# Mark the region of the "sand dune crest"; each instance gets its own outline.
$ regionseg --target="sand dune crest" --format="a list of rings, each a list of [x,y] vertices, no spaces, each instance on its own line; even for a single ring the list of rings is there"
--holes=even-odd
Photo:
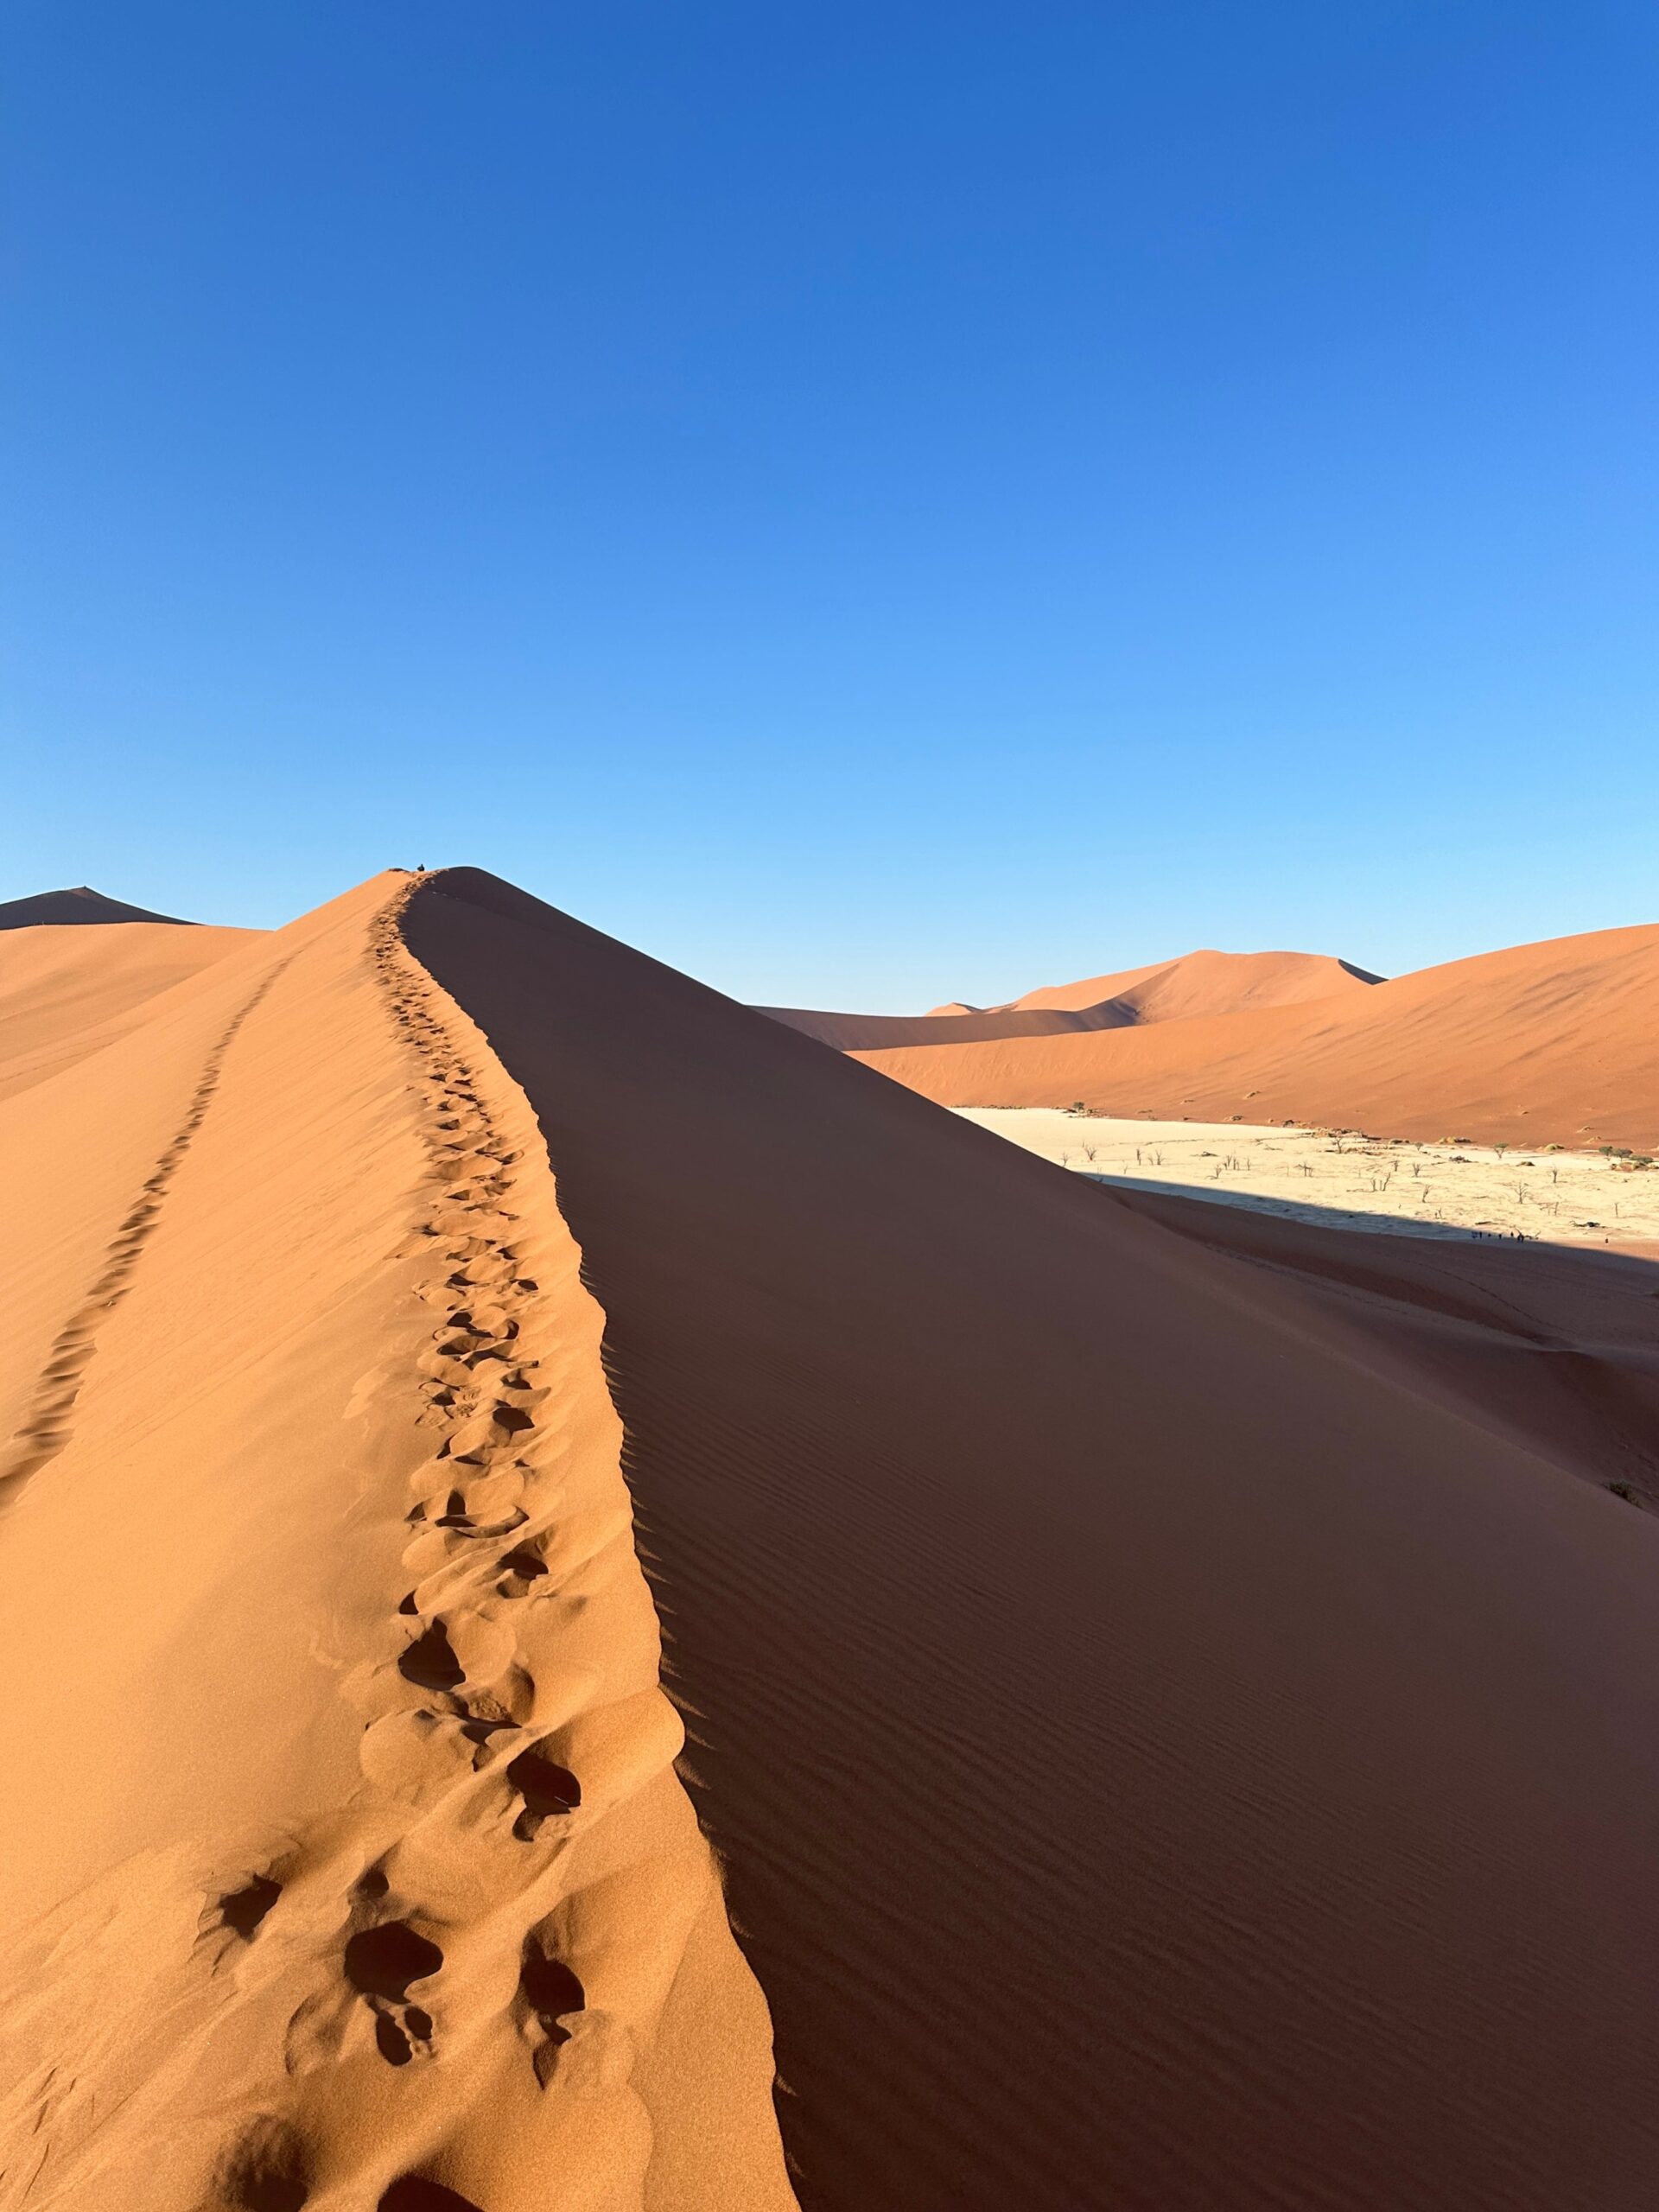
[[[68,1853],[69,1895],[43,1922],[10,1923],[0,2084],[13,2173],[32,2206],[365,2206],[442,2190],[487,2212],[543,2202],[549,2173],[578,2176],[584,2203],[786,2206],[765,2007],[731,1940],[711,1859],[672,1768],[683,1732],[658,1684],[658,1636],[616,1460],[620,1433],[597,1359],[601,1318],[583,1288],[534,1128],[480,1038],[401,950],[397,879],[356,894],[328,921],[277,934],[200,1063],[187,1115],[89,1294],[103,1333],[54,1428],[28,1416],[5,1564],[21,1576],[106,1491],[112,1436],[126,1435],[116,1491],[156,1459],[135,1442],[149,1427],[168,1459],[200,1416],[149,1397],[166,1371],[145,1332],[177,1326],[183,1248],[211,1230],[216,1173],[262,1161],[234,1124],[253,1114],[277,1153],[264,1155],[268,1205],[335,1173],[351,1181],[379,1258],[330,1293],[322,1246],[289,1274],[258,1338],[213,1266],[193,1351],[217,1377],[218,1420],[285,1376],[310,1443],[309,1510],[269,1486],[283,1461],[283,1420],[256,1419],[256,1458],[215,1450],[162,1509],[175,1544],[188,1535],[175,1508],[211,1484],[215,1517],[258,1549],[275,1510],[301,1637],[264,1671],[236,1662],[221,1681],[238,1734],[267,1730],[284,1758],[228,1760],[192,1795],[194,1722],[170,1732],[178,1780],[151,1827],[179,1841]],[[156,1683],[174,1704],[245,1610],[210,1525],[151,1591],[151,1621],[218,1598],[221,1632],[194,1656],[175,1642]],[[277,1050],[323,1128],[272,1119],[252,1055]],[[96,1830],[120,1802],[127,1758],[118,1751],[77,1790]],[[155,1741],[156,1723],[118,1676],[105,1697],[119,1738]],[[32,1800],[26,1758],[20,1800],[36,1844],[54,1849],[50,1768]],[[104,1933],[138,1905],[146,1932],[111,1975]],[[16,1615],[14,1666],[43,1657],[39,1624]],[[321,1333],[321,1373],[281,1340]],[[117,1618],[106,1643],[131,1664],[137,1638]],[[46,1863],[22,1887],[36,1897],[55,1885]],[[327,1470],[343,1457],[350,1478],[332,1502]],[[316,1510],[331,1540],[303,1554]]]

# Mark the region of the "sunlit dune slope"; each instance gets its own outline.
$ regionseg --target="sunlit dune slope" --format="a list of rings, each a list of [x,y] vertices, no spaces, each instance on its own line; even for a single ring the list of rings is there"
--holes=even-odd
[[[1319,1281],[1339,1239],[1297,1267],[1220,1249],[1060,1173],[486,877],[455,870],[421,887],[404,920],[412,951],[478,1025],[535,1111],[598,1306],[643,1541],[691,1736],[684,1772],[725,1856],[733,1916],[771,2005],[801,2202],[837,2212],[1638,2212],[1659,2182],[1650,2096],[1656,2032],[1659,1528],[1575,1463],[1548,1384],[1533,1434],[1517,1376],[1550,1343],[1469,1344],[1439,1320],[1420,1338],[1405,1300],[1381,1333],[1363,1325],[1372,1287]]]
[[[0,2204],[61,2212],[364,2212],[383,2202],[527,2212],[547,2204],[787,2211],[766,2006],[729,1932],[713,1861],[673,1768],[681,1725],[658,1687],[658,1629],[633,1543],[594,1306],[527,1108],[474,1029],[401,946],[395,874],[222,957],[146,1002],[123,1035],[0,1105],[10,1224],[0,1294],[0,1756],[8,1837],[0,1892]]]
[[[1530,944],[1434,968],[1315,1001],[1084,1033],[861,1050],[861,1057],[906,1085],[945,1104],[1065,1105],[1079,1100],[1103,1112],[1302,1121],[1420,1139],[1463,1135],[1472,1141],[1581,1146],[1605,1143],[1648,1149],[1659,1144],[1659,927],[1646,925]]]
[[[105,930],[49,925],[10,927],[0,931],[0,1099],[41,1081],[127,1032],[155,997],[264,934],[255,931],[134,921]]]

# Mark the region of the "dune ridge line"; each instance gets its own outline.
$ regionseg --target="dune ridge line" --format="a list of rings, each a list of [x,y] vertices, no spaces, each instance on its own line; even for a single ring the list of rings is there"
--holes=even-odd
[[[529,1106],[468,1019],[404,948],[398,923],[412,884],[397,892],[372,924],[369,952],[398,1036],[413,1058],[431,1172],[413,1234],[429,1258],[416,1292],[439,1318],[418,1363],[420,1414],[436,1446],[410,1478],[406,1593],[388,1621],[381,1650],[341,1685],[367,1721],[359,1753],[365,1785],[329,1856],[338,1898],[342,1859],[353,1866],[340,1966],[293,2012],[284,2042],[292,2094],[238,2131],[221,2158],[217,2187],[229,2206],[261,2205],[278,2181],[324,2190],[294,2202],[366,2204],[369,2191],[423,2181],[491,2207],[539,2202],[545,2172],[580,2172],[596,2207],[679,2202],[791,2205],[770,2107],[770,2024],[730,1937],[710,1972],[709,1918],[725,1919],[713,1860],[673,1769],[683,1730],[658,1679],[661,1646],[620,1465],[620,1429],[598,1359],[603,1317],[584,1287]],[[651,2179],[655,2155],[685,2164],[671,2137],[710,2084],[635,2079],[690,1953],[690,1998],[711,2047],[744,2075],[733,2195],[661,2196]],[[278,1862],[224,1902],[225,1916],[281,1927],[287,1882]]]

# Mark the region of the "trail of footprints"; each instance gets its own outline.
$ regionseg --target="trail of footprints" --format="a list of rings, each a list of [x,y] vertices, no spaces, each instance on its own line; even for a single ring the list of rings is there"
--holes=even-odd
[[[0,1508],[11,1500],[23,1484],[65,1448],[72,1434],[71,1416],[97,1346],[97,1332],[103,1320],[127,1296],[140,1255],[155,1230],[168,1188],[204,1120],[221,1078],[225,1059],[236,1036],[288,964],[285,960],[266,976],[227,1026],[208,1054],[182,1122],[160,1156],[105,1251],[102,1268],[83,1303],[58,1332],[36,1382],[28,1417],[16,1433],[0,1472]]]
[[[265,2114],[229,2149],[219,2170],[219,2196],[231,2206],[299,2212],[312,2191],[304,2077],[351,2054],[353,2017],[370,2019],[378,2059],[398,2069],[434,2063],[467,2006],[445,2006],[443,1937],[524,1897],[525,1923],[511,2015],[537,2082],[546,2088],[587,2002],[581,1980],[558,1955],[554,1866],[583,1800],[581,1782],[559,1755],[559,1729],[537,1719],[537,1683],[525,1656],[558,1592],[545,1557],[559,1503],[556,1421],[537,1351],[537,1282],[525,1272],[509,1208],[516,1154],[499,1131],[468,1064],[432,1010],[432,987],[401,945],[396,899],[380,916],[371,953],[396,1024],[416,1058],[432,1175],[415,1238],[431,1260],[416,1290],[438,1317],[419,1362],[419,1421],[433,1433],[435,1449],[411,1479],[406,1591],[388,1628],[388,1656],[346,1684],[366,1721],[360,1757],[373,1805],[377,1854],[351,1878],[329,1974],[292,2017],[285,2062],[302,2088],[292,2120]],[[220,1899],[212,1924],[251,1946],[306,1853],[304,1847]],[[378,2197],[381,2208],[467,2207],[467,2201],[418,2173],[404,2173]]]

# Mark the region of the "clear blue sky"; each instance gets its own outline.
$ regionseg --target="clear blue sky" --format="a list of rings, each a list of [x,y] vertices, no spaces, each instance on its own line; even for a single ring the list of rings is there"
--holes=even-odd
[[[14,0],[7,31],[3,542],[4,768],[0,897],[72,881],[207,919],[279,922],[388,862],[476,861],[741,995],[895,1008],[1007,993],[1205,944],[1327,950],[1389,971],[1524,938],[1659,917],[1659,463],[1655,433],[1659,16],[1645,0]]]

